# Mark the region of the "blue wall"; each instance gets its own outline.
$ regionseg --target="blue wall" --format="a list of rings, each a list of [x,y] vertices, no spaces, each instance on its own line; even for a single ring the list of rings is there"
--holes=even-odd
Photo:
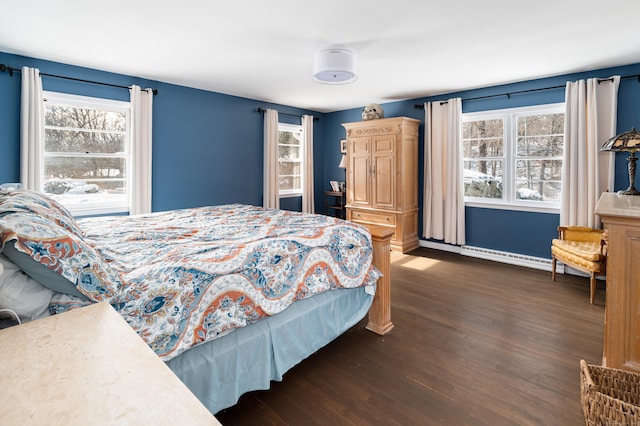
[[[262,205],[262,138],[263,118],[256,108],[275,108],[284,113],[300,115],[311,114],[321,119],[314,124],[314,170],[316,211],[323,212],[323,191],[329,188],[329,180],[345,181],[345,170],[337,168],[340,161],[339,142],[346,135],[341,123],[361,120],[361,108],[326,114],[132,77],[9,54],[0,52],[0,62],[18,69],[24,65],[39,68],[41,72],[128,86],[132,84],[159,89],[154,99],[153,148],[153,211],[237,202],[258,205]],[[548,258],[550,240],[555,237],[559,218],[557,214],[523,212],[467,207],[466,212],[467,244],[480,247]],[[386,117],[407,116],[424,121],[424,111],[414,108],[415,104],[457,97],[463,97],[463,113],[470,112],[560,102],[564,100],[564,88],[483,99],[464,101],[468,98],[558,86],[583,78],[640,74],[640,64],[625,66],[410,100],[383,104]],[[0,182],[17,182],[20,176],[19,163],[20,76],[0,73],[0,141],[1,153]],[[637,78],[621,80],[618,107],[618,132],[640,127],[640,84]],[[128,100],[128,90],[47,77],[43,77],[43,89],[92,96]],[[617,154],[615,190],[627,188],[628,184],[626,154]],[[300,210],[300,198],[288,198],[281,201],[283,209]],[[423,148],[419,147],[420,207],[422,203]],[[281,114],[281,122],[300,122]],[[422,142],[424,129],[421,124],[419,137]],[[422,231],[420,210],[420,236]]]
[[[437,96],[383,104],[385,117],[404,116],[420,119],[424,124],[424,111],[415,108],[415,104],[422,104],[427,101],[445,100],[454,97],[461,97],[463,101],[463,113],[497,109],[518,107],[563,102],[566,82],[595,77],[604,78],[614,75],[628,76],[640,74],[640,63],[621,67],[611,68],[479,89],[445,94]],[[557,236],[558,214],[538,213],[466,207],[466,245],[546,258],[550,258],[550,241]],[[337,168],[339,154],[337,149],[330,148],[346,135],[341,122],[360,121],[361,108],[327,114],[325,120],[326,146],[330,149],[324,153],[326,180],[332,180],[344,175],[343,171]],[[618,133],[628,130],[633,126],[640,129],[640,84],[637,77],[621,80],[618,96],[618,114],[617,125]],[[616,158],[615,190],[626,189],[628,185],[627,154],[619,153]],[[419,235],[422,235],[423,148],[424,128],[423,123],[420,127],[419,170]],[[561,88],[465,101],[464,99],[504,94],[535,89],[549,88],[561,85]],[[636,177],[636,187],[640,186],[638,182],[640,178]]]
[[[230,203],[262,204],[263,176],[263,116],[256,108],[274,108],[281,112],[295,115],[310,114],[321,119],[314,124],[314,158],[321,158],[323,151],[322,113],[278,105],[201,90],[14,55],[0,52],[0,63],[19,69],[24,65],[39,68],[41,73],[59,75],[126,86],[133,84],[158,89],[153,106],[153,179],[152,210],[157,211],[181,208]],[[0,182],[18,182],[20,178],[19,129],[21,76],[16,72],[12,77],[6,72],[0,74],[0,143],[3,161],[0,170]],[[44,76],[42,87],[46,90],[128,101],[129,90]],[[324,185],[323,168],[318,166],[316,173],[316,205],[322,206]],[[299,210],[301,203],[299,197],[282,199],[282,208]],[[300,124],[300,119],[282,115],[281,121]]]

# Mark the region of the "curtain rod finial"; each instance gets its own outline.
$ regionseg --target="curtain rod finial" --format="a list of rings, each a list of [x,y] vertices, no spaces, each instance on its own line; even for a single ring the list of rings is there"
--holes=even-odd
[[[8,71],[10,76],[13,76],[13,68],[4,64],[0,64],[0,72],[4,72]]]

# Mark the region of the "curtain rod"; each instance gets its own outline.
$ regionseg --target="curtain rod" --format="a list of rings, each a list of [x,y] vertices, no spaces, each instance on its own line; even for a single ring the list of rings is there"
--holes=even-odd
[[[44,76],[69,80],[86,83],[101,85],[118,88],[129,89],[131,88],[127,86],[95,81],[76,78],[45,73],[40,73],[41,76]],[[9,72],[9,76],[13,76],[13,72],[21,73],[21,69],[11,67],[4,64],[0,64],[0,72]],[[158,89],[141,89],[144,90],[150,90],[154,95],[158,95]]]
[[[475,100],[484,99],[503,96],[507,96],[509,99],[511,95],[527,93],[540,91],[551,90],[555,89],[566,88],[566,83],[565,85],[561,85],[541,88],[524,90],[490,95],[467,98],[462,99],[462,101],[468,101]],[[637,78],[640,83],[640,73],[635,75],[625,76],[621,77],[621,79]],[[597,79],[598,85],[602,82],[609,81],[613,81],[613,78],[607,78],[603,79]],[[424,104],[414,104],[414,109],[424,109]],[[445,104],[449,101],[440,101],[441,105]]]
[[[277,113],[280,115],[286,115],[294,117],[302,118],[302,116],[300,115],[288,113],[280,112]],[[257,110],[257,112],[263,113],[267,112],[265,111],[267,110],[260,107]],[[313,117],[314,122],[315,121],[319,121],[319,117]]]

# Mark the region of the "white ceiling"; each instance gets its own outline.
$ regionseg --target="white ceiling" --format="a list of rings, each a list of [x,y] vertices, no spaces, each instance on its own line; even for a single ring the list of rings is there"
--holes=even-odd
[[[0,0],[0,51],[66,63],[323,112],[361,107],[371,102],[383,103],[511,82],[640,62],[640,42],[637,18],[640,14],[640,0],[447,0],[375,0],[325,0],[312,2],[292,0],[111,0],[107,1],[73,0]],[[341,46],[356,51],[359,77],[355,83],[344,85],[323,85],[311,79],[315,51],[331,46]],[[23,64],[6,64],[17,68]]]

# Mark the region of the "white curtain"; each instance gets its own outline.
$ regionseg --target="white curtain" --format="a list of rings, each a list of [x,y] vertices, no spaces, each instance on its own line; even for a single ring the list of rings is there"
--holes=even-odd
[[[562,180],[562,190],[560,224],[564,226],[571,225],[588,226],[594,228],[601,227],[594,213],[597,202],[602,192],[613,190],[614,176],[614,154],[610,152],[599,152],[603,142],[616,135],[617,98],[620,76],[615,76],[608,79],[591,79],[568,82],[566,87],[565,138]]]
[[[38,69],[34,68],[23,67],[21,71],[21,115],[20,119],[21,167],[21,182],[24,188],[37,191],[43,191],[44,173],[44,103],[41,77]]]
[[[132,125],[131,158],[132,166],[130,194],[130,215],[151,213],[152,182],[152,116],[153,94],[150,89],[142,90],[139,86],[133,85],[130,89],[130,100],[132,112]]]
[[[264,168],[263,172],[264,176],[263,207],[276,209],[279,208],[279,193],[278,170],[278,143],[279,139],[278,122],[278,111],[271,109],[267,109],[264,114]]]
[[[302,204],[302,211],[306,213],[314,213],[314,195],[313,162],[313,116],[307,115],[302,115],[302,122],[304,145],[303,153],[304,153],[303,167],[304,169],[303,173],[304,179],[303,183]]]
[[[462,102],[460,98],[454,98],[444,102],[425,103],[424,160],[424,211],[423,234],[424,238],[432,238],[452,244],[461,245],[465,244],[465,217],[464,202],[463,169],[461,150],[461,108]]]

